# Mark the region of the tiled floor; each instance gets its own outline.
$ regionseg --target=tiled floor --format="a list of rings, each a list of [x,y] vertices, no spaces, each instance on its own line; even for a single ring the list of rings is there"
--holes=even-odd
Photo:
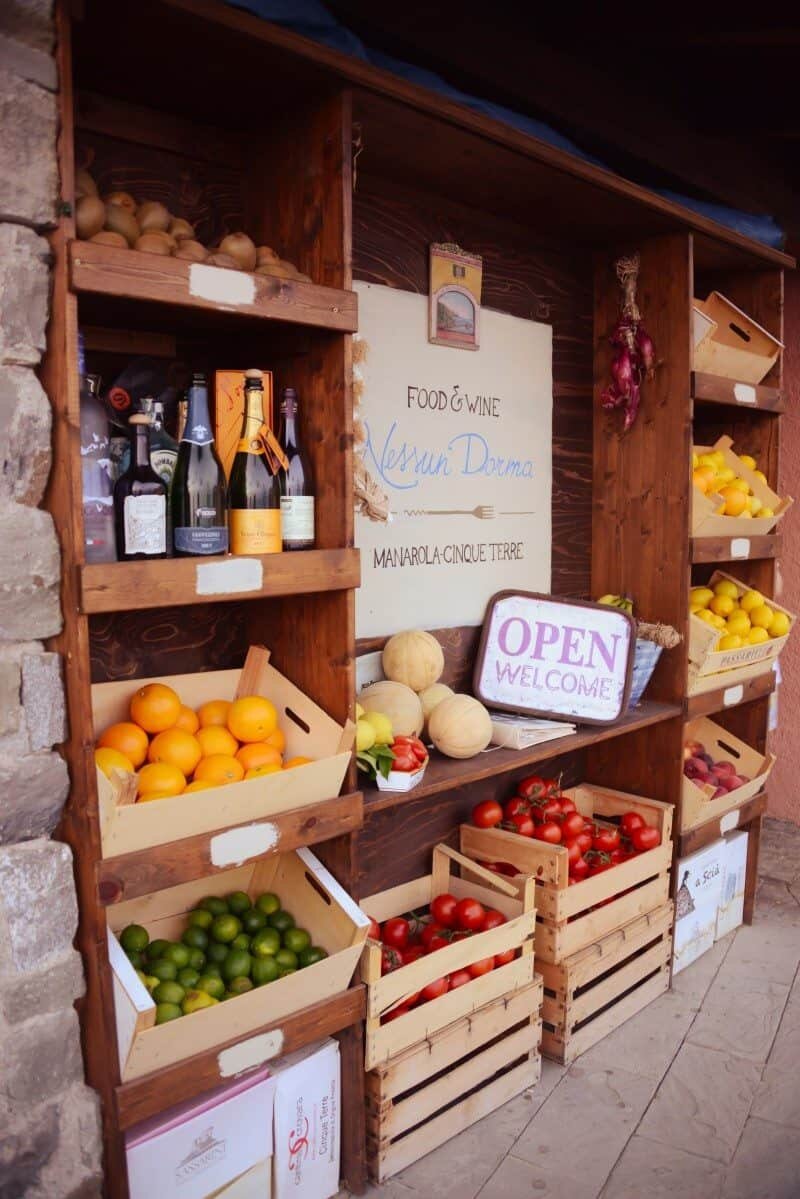
[[[371,1199],[725,1199],[800,1199],[800,828],[768,820],[763,841],[761,881],[755,925],[735,931],[675,979],[673,988],[566,1069],[545,1061],[540,1083],[384,1185],[367,1191]]]

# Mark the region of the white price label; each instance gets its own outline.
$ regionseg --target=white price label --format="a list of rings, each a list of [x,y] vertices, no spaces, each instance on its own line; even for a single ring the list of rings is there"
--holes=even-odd
[[[735,383],[733,390],[736,401],[740,404],[755,405],[757,398],[757,394],[754,386],[742,383]]]
[[[720,832],[724,834],[733,830],[738,827],[740,813],[739,809],[737,809],[725,814],[720,820]]]
[[[226,559],[222,561],[199,564],[196,569],[196,595],[217,595],[261,591],[263,584],[263,565],[259,558],[240,557]]]
[[[240,1074],[280,1055],[284,1041],[284,1035],[281,1029],[277,1029],[255,1036],[220,1052],[218,1057],[219,1078],[229,1078]]]
[[[739,704],[744,696],[744,688],[742,684],[725,689],[723,696],[723,703],[725,707]]]
[[[269,821],[230,829],[211,838],[210,843],[210,858],[212,865],[217,868],[239,866],[249,859],[272,851],[277,845],[280,839],[280,832],[277,826]]]
[[[750,540],[747,538],[732,538],[730,545],[731,559],[743,559],[749,557],[750,549]]]
[[[225,306],[233,306],[252,305],[255,300],[255,278],[249,274],[226,268],[194,263],[190,266],[189,289],[191,295]]]

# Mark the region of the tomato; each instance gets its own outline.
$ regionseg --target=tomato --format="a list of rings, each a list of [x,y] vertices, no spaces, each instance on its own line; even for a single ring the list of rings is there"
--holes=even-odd
[[[422,1001],[429,1001],[444,995],[449,989],[449,980],[446,976],[428,984],[422,989],[421,996]]]
[[[525,799],[530,799],[552,794],[558,789],[558,784],[556,780],[543,778],[539,776],[534,775],[521,780],[517,785],[517,793]]]
[[[428,752],[422,741],[418,737],[396,736],[391,747],[393,750],[406,749],[411,751],[420,764],[428,758]]]
[[[406,1014],[409,1009],[409,1005],[404,1003],[393,1009],[382,1016],[380,1022],[382,1025],[390,1022]]]
[[[382,975],[393,971],[403,965],[403,961],[401,953],[398,949],[384,945],[382,949],[381,958],[381,971]]]
[[[472,931],[482,929],[485,915],[485,909],[476,899],[467,897],[459,901],[457,907],[457,924],[462,930]]]
[[[394,751],[395,755],[394,759],[391,765],[392,770],[406,773],[410,773],[419,769],[420,764],[418,760],[410,747],[402,747]]]
[[[631,835],[632,844],[637,853],[645,852],[658,846],[661,844],[661,834],[659,830],[645,825],[641,828],[634,829]]]
[[[567,815],[577,811],[576,806],[570,798],[566,796],[560,796],[560,803],[562,814]]]
[[[573,811],[565,815],[561,826],[564,840],[573,839],[577,837],[583,833],[584,825],[583,817],[578,813]]]
[[[601,852],[608,853],[615,849],[619,848],[621,839],[618,829],[600,828],[593,837],[592,848]]]
[[[401,917],[395,917],[388,920],[384,923],[382,931],[382,939],[384,944],[399,949],[405,948],[408,944],[410,936],[410,926],[408,921]]]
[[[467,969],[460,969],[449,976],[449,989],[454,990],[472,981],[472,977]]]
[[[451,934],[451,938],[452,942],[457,942],[465,940],[474,935],[478,930],[465,930],[461,929],[456,931]]]
[[[500,926],[506,922],[506,917],[499,911],[491,909],[486,909],[481,931],[486,931]]]
[[[434,922],[447,928],[451,928],[455,926],[457,901],[455,897],[447,893],[436,897],[431,903],[431,912]]]
[[[570,867],[570,882],[577,882],[581,881],[587,877],[589,873],[589,865],[584,857],[579,857]]]
[[[620,828],[622,833],[628,836],[632,833],[634,829],[640,828],[644,826],[645,822],[639,813],[635,812],[627,812],[622,817],[620,823]]]
[[[426,927],[422,934],[421,940],[426,952],[430,952],[443,947],[449,943],[448,931],[440,924],[433,922]]]
[[[472,821],[475,826],[479,828],[490,828],[500,823],[503,818],[503,810],[500,804],[494,800],[487,800],[476,805],[472,812]]]
[[[582,856],[582,850],[577,840],[574,839],[563,842],[568,854],[568,863],[571,872],[573,866]]]
[[[367,934],[368,937],[377,941],[381,941],[381,932],[379,923],[371,917],[369,917],[370,922]]]
[[[554,821],[548,821],[537,826],[534,833],[535,838],[551,844],[557,844],[561,843],[562,837],[561,827]]]
[[[529,814],[531,805],[528,801],[519,796],[515,796],[504,804],[503,813],[505,820],[512,820],[516,815],[523,814]]]
[[[492,956],[473,963],[467,967],[469,973],[472,978],[477,978],[488,973],[494,969],[494,956]]]
[[[537,805],[539,818],[542,822],[551,821],[557,818],[561,815],[561,808],[559,799],[555,797],[548,797],[541,803]]]
[[[528,838],[533,836],[535,827],[533,819],[529,813],[518,813],[509,820],[503,820],[502,827],[519,835]]]
[[[425,955],[425,949],[423,945],[419,944],[417,945],[410,945],[401,951],[402,965],[408,965],[418,960]]]
[[[584,856],[588,864],[588,876],[591,877],[607,870],[613,866],[610,853],[593,849]]]
[[[592,839],[593,841],[592,834],[584,830],[575,837],[576,840],[584,854],[592,848]]]
[[[404,918],[408,921],[410,931],[409,944],[421,943],[421,935],[427,925],[432,922],[432,917],[429,911],[419,911],[413,910],[404,914]]]
[[[622,847],[618,847],[610,852],[610,858],[612,865],[616,865],[626,860],[628,856],[627,852]]]
[[[496,969],[513,961],[516,955],[516,950],[512,948],[495,955],[494,960],[494,965]]]

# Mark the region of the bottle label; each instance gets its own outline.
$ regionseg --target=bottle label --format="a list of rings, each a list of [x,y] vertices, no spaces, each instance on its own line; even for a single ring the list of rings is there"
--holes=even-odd
[[[186,425],[183,431],[181,441],[201,446],[212,444],[214,439],[211,430],[207,424],[199,422],[191,426]]]
[[[245,437],[240,439],[237,445],[237,453],[246,453],[260,455],[264,453],[264,448],[259,436]]]
[[[314,496],[283,496],[281,500],[282,539],[284,544],[307,543],[310,547],[314,541]]]
[[[229,515],[230,543],[231,554],[238,555],[278,553],[282,551],[281,526],[281,513],[279,509],[231,509]]]
[[[157,448],[151,449],[150,460],[151,467],[168,486],[172,484],[177,458],[177,451],[167,448]]]
[[[124,519],[125,553],[155,555],[166,553],[166,497],[162,494],[156,495],[128,495],[124,501]]]
[[[224,526],[211,526],[207,527],[182,527],[174,529],[174,539],[175,549],[179,552],[194,555],[211,555],[227,553],[228,547],[228,529]]]

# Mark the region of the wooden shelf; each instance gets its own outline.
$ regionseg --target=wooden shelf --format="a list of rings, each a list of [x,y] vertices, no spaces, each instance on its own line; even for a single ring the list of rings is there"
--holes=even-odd
[[[523,769],[678,716],[682,713],[679,705],[645,702],[611,726],[583,726],[575,734],[524,750],[492,749],[467,760],[450,759],[434,753],[430,760],[423,782],[409,792],[385,792],[373,787],[365,791],[364,802],[369,813],[395,806],[407,802],[414,802],[443,791],[463,786],[505,773]]]
[[[743,560],[760,560],[780,557],[782,550],[782,536],[772,533],[748,538],[746,531],[734,537],[711,537],[691,538],[691,563],[702,563],[733,562]]]
[[[677,834],[678,856],[683,857],[700,849],[722,836],[723,832],[728,832],[745,827],[753,820],[764,814],[767,806],[767,794],[763,791],[742,804],[738,809],[733,809],[721,816],[687,831]],[[735,821],[730,819],[735,815]]]
[[[687,719],[713,714],[770,695],[775,687],[775,672],[770,669],[760,675],[737,683],[731,682],[704,693],[687,698],[685,711]]]
[[[249,557],[181,558],[80,566],[80,611],[85,614],[144,610],[154,608],[257,598],[299,595],[356,588],[360,585],[360,552],[354,548],[316,550]]]
[[[69,244],[69,278],[73,291],[207,311],[216,311],[269,321],[276,321],[342,332],[357,332],[357,297],[355,293],[296,280],[202,266],[182,260],[89,242],[74,241]]]
[[[205,878],[231,868],[230,863],[219,867],[213,863],[211,849],[214,839],[236,827],[247,827],[248,825],[231,826],[126,854],[98,861],[95,866],[99,904],[106,906],[200,878]],[[266,857],[322,842],[334,837],[356,831],[363,825],[363,797],[359,791],[288,811],[256,822],[260,825],[268,824],[275,830],[276,840],[270,849],[257,857]]]
[[[265,1045],[263,1061],[293,1052],[326,1036],[332,1035],[356,1024],[364,1018],[366,1003],[364,985],[357,984],[341,994],[303,1009],[281,1022],[267,1020],[256,1032],[215,1047],[177,1064],[116,1087],[115,1098],[119,1128],[125,1130],[178,1104],[200,1096],[220,1085],[225,1079],[221,1078],[219,1060],[221,1052],[247,1040],[263,1037],[266,1043],[270,1033],[274,1033],[274,1049],[271,1054]],[[265,1010],[269,1003],[267,989],[265,993]]]
[[[781,389],[772,386],[737,383],[735,380],[697,372],[691,372],[691,396],[697,402],[725,405],[741,409],[752,409],[779,414],[785,412]]]

